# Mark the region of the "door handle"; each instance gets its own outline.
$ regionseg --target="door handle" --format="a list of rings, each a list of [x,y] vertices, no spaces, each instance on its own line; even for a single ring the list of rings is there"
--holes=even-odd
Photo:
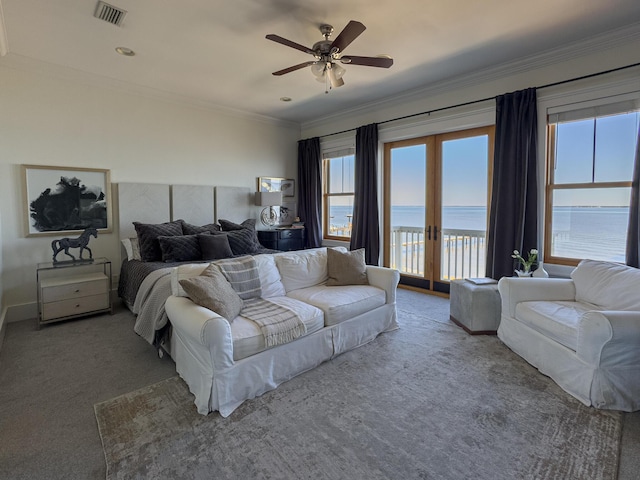
[[[427,240],[431,240],[431,226],[428,226],[426,232],[427,236]]]
[[[438,226],[434,226],[434,240],[437,241]]]

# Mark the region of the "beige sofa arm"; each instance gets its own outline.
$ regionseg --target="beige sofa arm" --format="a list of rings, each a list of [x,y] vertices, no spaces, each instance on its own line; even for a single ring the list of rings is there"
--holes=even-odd
[[[188,298],[184,297],[170,296],[165,303],[165,309],[172,325],[178,335],[184,338],[191,347],[194,354],[203,365],[209,365],[213,371],[221,371],[233,365],[233,345],[230,325],[227,320],[214,312],[193,302]]]
[[[640,311],[589,311],[582,316],[578,328],[578,334],[576,355],[583,360],[591,365],[596,365],[602,368],[626,366],[634,366],[640,370]]]
[[[575,301],[575,287],[572,279],[532,278],[504,277],[498,281],[498,288],[500,293],[502,305],[502,314],[515,319],[515,310],[518,303],[529,301]]]
[[[366,265],[366,271],[369,284],[385,290],[386,294],[386,304],[395,304],[396,300],[396,291],[400,277],[398,270],[385,267]]]

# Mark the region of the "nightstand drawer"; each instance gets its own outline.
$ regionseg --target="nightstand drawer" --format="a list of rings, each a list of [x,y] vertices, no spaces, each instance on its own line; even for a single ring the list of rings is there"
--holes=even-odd
[[[283,240],[288,239],[302,239],[303,235],[304,229],[288,229],[284,230],[280,230],[278,231],[279,235],[279,238]]]
[[[43,303],[42,320],[45,321],[95,311],[109,309],[109,296],[107,292],[101,294],[88,296],[47,303]]]
[[[43,303],[47,303],[93,295],[107,293],[109,289],[108,286],[108,277],[100,272],[95,274],[71,276],[67,278],[59,278],[41,281],[42,295],[42,299]]]

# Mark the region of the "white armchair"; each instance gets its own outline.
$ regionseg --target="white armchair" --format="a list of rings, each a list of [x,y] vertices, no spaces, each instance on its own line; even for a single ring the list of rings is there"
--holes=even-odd
[[[552,378],[559,386],[585,404],[597,408],[630,411],[640,410],[640,270],[619,264],[592,260],[583,260],[567,279],[503,278],[499,283],[502,306],[501,322],[497,334],[505,344],[544,374]]]

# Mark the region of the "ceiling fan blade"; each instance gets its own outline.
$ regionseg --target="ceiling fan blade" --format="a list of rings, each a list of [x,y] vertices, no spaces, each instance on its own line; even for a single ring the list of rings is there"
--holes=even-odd
[[[377,67],[384,68],[390,68],[393,64],[393,59],[385,57],[374,57],[352,56],[342,56],[340,59],[341,62],[345,64],[357,65]]]
[[[268,34],[265,38],[281,44],[301,51],[315,56],[315,52],[309,48],[297,43],[284,38],[274,34]]]
[[[331,50],[337,49],[335,51],[341,52],[361,34],[363,33],[366,28],[363,24],[357,21],[351,20],[338,36],[336,37],[331,46]]]
[[[306,67],[312,65],[317,62],[313,61],[309,61],[300,64],[283,69],[272,73],[272,75],[276,76],[280,76],[289,73]]]

